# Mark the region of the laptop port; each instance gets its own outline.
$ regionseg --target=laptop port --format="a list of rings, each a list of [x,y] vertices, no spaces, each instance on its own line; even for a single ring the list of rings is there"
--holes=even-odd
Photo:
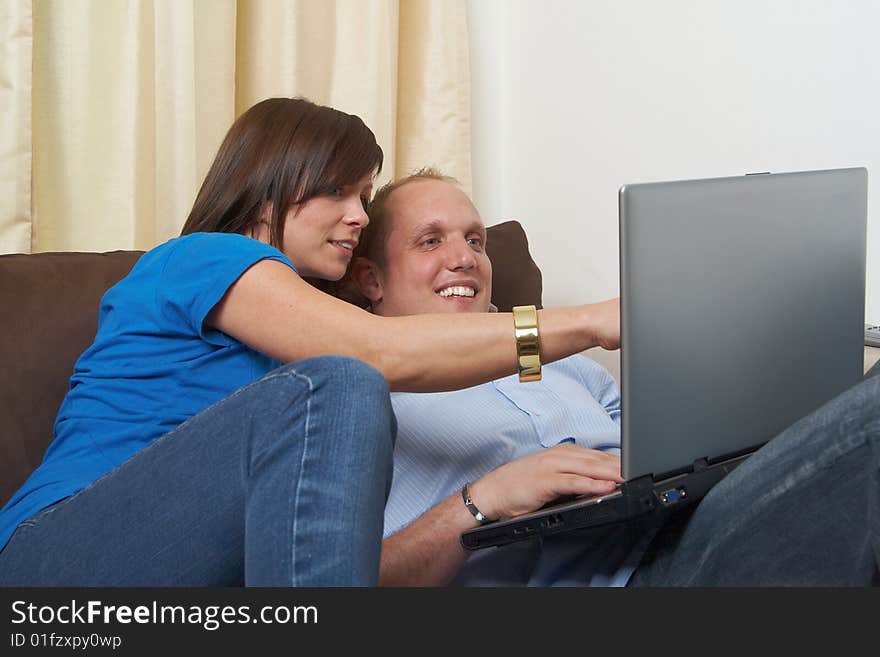
[[[559,514],[552,514],[544,519],[542,523],[545,528],[551,528],[563,524],[562,516]]]
[[[671,489],[661,492],[659,496],[660,502],[665,505],[671,505],[682,501],[687,498],[687,492],[684,486],[681,486],[676,488]]]

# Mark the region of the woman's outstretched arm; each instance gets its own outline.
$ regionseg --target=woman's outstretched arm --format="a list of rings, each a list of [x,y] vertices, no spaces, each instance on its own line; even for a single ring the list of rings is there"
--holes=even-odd
[[[321,355],[335,354],[349,356],[369,363],[383,374],[393,391],[433,392],[468,387],[517,372],[517,363],[512,314],[506,313],[432,314],[395,317],[376,316],[315,289],[280,262],[263,260],[250,267],[235,283],[208,316],[206,322],[264,354],[285,362]],[[619,348],[620,324],[619,299],[594,304],[539,310],[539,331],[542,362],[550,362],[595,346],[613,349]]]

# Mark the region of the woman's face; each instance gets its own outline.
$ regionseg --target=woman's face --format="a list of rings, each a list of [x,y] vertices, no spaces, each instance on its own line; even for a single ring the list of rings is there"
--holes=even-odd
[[[331,194],[314,197],[305,202],[291,207],[286,214],[281,249],[293,263],[300,275],[328,280],[338,280],[344,275],[352,257],[352,253],[360,238],[361,231],[369,221],[364,208],[371,196],[373,175],[369,175],[356,183],[337,189]]]

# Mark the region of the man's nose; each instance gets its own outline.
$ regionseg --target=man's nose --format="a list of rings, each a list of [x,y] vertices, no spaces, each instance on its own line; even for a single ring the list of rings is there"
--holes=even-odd
[[[466,240],[451,240],[448,244],[449,248],[447,252],[447,268],[451,270],[468,269],[476,266],[476,258],[473,249],[467,244]]]

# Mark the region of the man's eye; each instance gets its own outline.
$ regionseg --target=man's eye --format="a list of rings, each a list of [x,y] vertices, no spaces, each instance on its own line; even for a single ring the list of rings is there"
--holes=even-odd
[[[477,237],[473,237],[468,239],[468,244],[472,246],[473,247],[482,248],[483,242],[482,238]]]
[[[427,238],[421,241],[422,246],[430,247],[439,244],[439,239],[435,238]]]

